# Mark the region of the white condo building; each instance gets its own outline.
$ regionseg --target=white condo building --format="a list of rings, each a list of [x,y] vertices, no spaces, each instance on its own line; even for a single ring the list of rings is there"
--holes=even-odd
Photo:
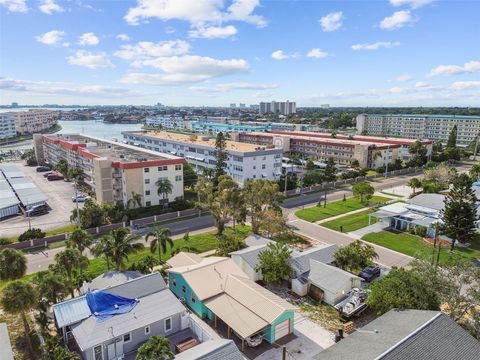
[[[162,131],[153,131],[149,132],[123,132],[126,143],[159,152],[171,154],[185,158],[186,161],[193,165],[198,173],[202,173],[203,169],[208,168],[215,169],[216,159],[214,155],[215,149],[215,139],[206,136],[188,135],[173,133]],[[262,179],[278,180],[281,175],[282,157],[283,149],[277,149],[273,146],[264,146],[237,142],[226,140],[226,150],[228,154],[227,165],[225,171],[238,183],[242,185],[249,179]]]
[[[147,125],[155,126],[168,129],[183,129],[184,127],[184,122],[183,118],[179,116],[174,116],[159,115],[155,116],[150,116],[145,119]]]
[[[268,102],[260,102],[259,107],[259,111],[261,114],[270,113],[278,113],[284,115],[296,114],[296,102],[292,102],[288,100],[284,102],[278,102],[274,101]]]
[[[357,133],[360,134],[377,135],[413,139],[426,139],[446,143],[450,133],[454,126],[457,125],[457,146],[468,146],[480,133],[480,116],[444,115],[415,115],[403,114],[393,115],[389,114],[385,115],[375,114],[361,114],[356,117]]]
[[[16,136],[16,128],[15,124],[16,118],[12,113],[4,113],[0,114],[0,139],[4,139],[14,137]]]

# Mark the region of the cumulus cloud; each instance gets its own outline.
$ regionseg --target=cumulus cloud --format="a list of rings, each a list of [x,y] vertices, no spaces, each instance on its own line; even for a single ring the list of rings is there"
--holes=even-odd
[[[129,41],[130,39],[130,38],[127,34],[121,33],[123,34],[119,34],[115,37],[118,39],[122,41]]]
[[[44,0],[38,7],[41,12],[47,14],[51,15],[52,14],[55,12],[64,12],[64,10],[60,5],[56,4],[54,0]]]
[[[480,72],[480,61],[472,61],[466,62],[463,66],[457,65],[440,65],[431,70],[427,75],[429,77],[444,75],[458,75],[468,73]]]
[[[411,75],[407,74],[402,74],[404,75],[401,75],[395,78],[396,81],[401,82],[407,82],[412,80],[413,79]]]
[[[320,59],[323,58],[327,57],[329,55],[328,52],[326,52],[322,50],[319,48],[313,48],[307,53],[307,57]]]
[[[276,60],[282,60],[289,59],[291,56],[284,53],[283,50],[276,50],[278,51],[274,51],[271,55],[272,58]]]
[[[92,45],[97,45],[100,43],[100,39],[92,32],[88,32],[83,34],[79,37],[78,44],[83,46]]]
[[[411,10],[404,10],[395,12],[390,16],[384,18],[379,24],[380,28],[388,30],[398,29],[403,27],[414,22],[415,20],[410,11]]]
[[[113,68],[114,66],[112,62],[108,58],[105,52],[99,52],[95,53],[82,50],[77,50],[74,55],[67,57],[67,59],[70,64],[85,67],[92,69],[105,68]]]
[[[216,84],[213,86],[208,87],[206,86],[200,86],[190,87],[190,89],[195,91],[202,92],[226,92],[236,90],[263,90],[276,88],[279,86],[276,84],[260,84],[244,82],[240,82],[238,83],[226,83]]]
[[[331,32],[340,29],[343,23],[342,21],[343,17],[343,13],[340,11],[336,11],[338,12],[333,12],[326,15],[322,17],[319,21],[322,27],[324,32]]]
[[[457,81],[459,82],[455,82],[452,84],[452,88],[455,90],[462,90],[472,88],[476,88],[480,87],[480,81]]]
[[[6,7],[8,11],[13,12],[18,12],[23,13],[28,11],[28,7],[26,3],[26,0],[0,0],[0,6]]]
[[[123,17],[130,25],[137,25],[142,21],[148,20],[150,18],[157,18],[161,20],[182,20],[190,22],[194,26],[209,24],[219,24],[226,21],[242,21],[254,24],[260,27],[265,26],[267,22],[262,16],[254,14],[255,9],[259,4],[259,0],[234,0],[229,7],[225,9],[224,1],[214,0],[198,0],[194,1],[186,0],[137,0],[136,6],[128,9],[127,14]]]
[[[138,60],[135,65],[139,67],[148,66],[163,71],[159,74],[145,73],[128,73],[119,81],[125,83],[158,85],[194,83],[207,80],[213,78],[244,72],[249,69],[249,65],[244,59],[237,59],[221,60],[209,57],[205,57],[193,55],[186,55],[182,56],[161,57],[144,60]]]
[[[237,34],[237,29],[232,25],[228,25],[223,27],[219,26],[203,27],[199,27],[189,32],[189,38],[204,38],[208,39],[221,38],[226,38]]]
[[[38,42],[48,45],[56,45],[62,40],[65,35],[64,31],[57,30],[53,30],[40,35],[39,35],[35,37]]]
[[[355,44],[350,47],[355,51],[368,50],[377,50],[381,48],[391,48],[400,46],[400,42],[396,41],[398,42],[377,42],[373,43]]]
[[[164,41],[156,43],[144,41],[133,45],[122,45],[120,50],[115,52],[114,55],[125,60],[135,60],[156,57],[164,57],[185,54],[189,52],[190,46],[188,43],[182,40],[173,40],[169,41]]]
[[[417,8],[427,5],[435,1],[436,0],[389,0],[389,1],[391,5],[396,7],[401,6],[408,6],[414,9]]]

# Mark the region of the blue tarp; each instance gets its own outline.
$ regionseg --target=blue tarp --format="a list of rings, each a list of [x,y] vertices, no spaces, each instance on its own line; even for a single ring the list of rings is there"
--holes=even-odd
[[[127,313],[131,311],[140,300],[127,298],[121,296],[115,295],[105,291],[95,290],[96,291],[86,293],[86,298],[88,306],[92,314],[96,317],[98,321],[103,321],[115,315]]]

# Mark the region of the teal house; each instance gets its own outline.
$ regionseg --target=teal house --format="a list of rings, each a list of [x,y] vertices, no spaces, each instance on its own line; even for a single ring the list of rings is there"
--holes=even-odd
[[[247,276],[229,257],[212,257],[202,258],[197,255],[188,253],[180,253],[169,260],[169,289],[194,312],[202,318],[214,321],[215,325],[220,321],[226,324],[228,328],[228,335],[232,332],[242,340],[260,334],[267,342],[272,343],[294,332],[294,306],[251,280]]]

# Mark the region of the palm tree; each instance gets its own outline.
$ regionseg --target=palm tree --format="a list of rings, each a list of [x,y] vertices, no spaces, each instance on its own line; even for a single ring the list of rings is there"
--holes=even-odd
[[[173,249],[173,242],[171,238],[170,239],[171,233],[170,229],[157,227],[146,235],[145,240],[147,243],[150,238],[153,238],[150,244],[150,249],[152,253],[158,251],[159,262],[162,263],[161,255],[166,254],[168,244]]]
[[[30,283],[18,280],[12,282],[5,287],[2,292],[2,296],[0,299],[0,304],[5,312],[14,315],[20,315],[24,326],[25,337],[28,349],[33,356],[33,350],[30,335],[30,329],[27,318],[27,313],[34,308],[37,302],[37,293],[35,289]]]
[[[88,258],[82,255],[78,249],[70,248],[66,248],[65,250],[55,255],[55,263],[53,267],[54,270],[65,275],[69,286],[72,297],[75,296],[74,292],[76,281],[75,277],[85,269],[87,268],[89,263]]]
[[[141,236],[130,234],[130,230],[126,228],[113,229],[108,235],[101,238],[100,244],[100,248],[94,252],[98,255],[105,251],[105,257],[109,257],[115,265],[115,270],[124,270],[125,268],[124,260],[128,259],[128,255],[137,251],[143,248],[143,244],[135,243]]]
[[[412,178],[407,182],[407,186],[412,188],[413,191],[412,196],[415,195],[415,190],[422,187],[422,183],[421,182],[418,178]]]
[[[104,257],[105,260],[107,264],[107,269],[110,270],[110,262],[112,259],[112,254],[111,250],[112,248],[112,244],[111,246],[112,241],[111,237],[108,235],[103,235],[92,249],[92,254],[96,257]]]
[[[58,303],[59,302],[66,298],[69,292],[69,287],[65,278],[60,274],[54,272],[54,271],[49,270],[45,272],[38,272],[33,280],[37,287],[38,295],[43,299],[39,299],[44,301],[47,306]]]
[[[64,176],[66,180],[69,180],[69,166],[67,162],[66,161],[62,159],[54,166],[54,170],[60,173]]]
[[[88,232],[84,230],[79,228],[75,228],[75,229],[70,235],[66,243],[68,248],[69,247],[70,247],[78,249],[81,253],[92,244],[92,240],[93,241],[91,236]]]
[[[142,195],[132,191],[132,193],[131,197],[127,202],[127,209],[128,207],[129,209],[131,204],[133,209],[135,209],[137,206],[140,207],[142,206]]]
[[[67,171],[68,177],[68,178],[73,179],[76,181],[79,181],[83,179],[84,174],[82,169],[74,167],[69,167]]]
[[[20,278],[24,276],[26,272],[27,268],[27,260],[24,254],[19,251],[10,248],[6,248],[0,252],[0,279],[5,280],[12,280]]]
[[[172,184],[169,179],[163,178],[161,178],[156,181],[155,185],[157,186],[157,191],[158,195],[162,195],[164,201],[168,196],[168,194],[172,193],[173,188]]]
[[[160,360],[166,360],[173,359],[174,355],[170,348],[170,340],[162,336],[152,336],[146,343],[139,348],[136,355],[135,360],[149,360],[153,359]]]
[[[480,164],[478,163],[477,163],[473,165],[469,171],[469,174],[473,181],[477,181],[480,177]]]

